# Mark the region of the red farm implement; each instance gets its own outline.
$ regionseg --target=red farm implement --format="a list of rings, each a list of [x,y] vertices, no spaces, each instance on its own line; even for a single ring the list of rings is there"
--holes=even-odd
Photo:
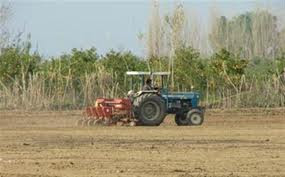
[[[120,99],[122,98],[114,99],[110,99],[100,98],[102,99],[97,99],[95,103],[95,106],[91,107],[87,107],[84,113],[84,119],[82,119],[78,121],[78,125],[84,126],[105,125],[109,126],[112,125],[129,125],[134,126],[135,122],[132,115],[132,104],[130,100],[128,99]]]

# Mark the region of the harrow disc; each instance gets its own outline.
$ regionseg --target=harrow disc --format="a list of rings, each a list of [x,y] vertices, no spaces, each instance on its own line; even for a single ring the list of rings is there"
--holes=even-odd
[[[133,127],[136,126],[136,122],[132,121],[129,123],[129,126]]]
[[[124,126],[124,123],[121,121],[119,121],[115,123],[117,124],[115,125],[120,126]]]
[[[95,119],[89,119],[87,123],[88,126],[93,126],[94,124]]]
[[[96,119],[93,123],[94,126],[97,126],[102,125],[103,121],[100,119]]]

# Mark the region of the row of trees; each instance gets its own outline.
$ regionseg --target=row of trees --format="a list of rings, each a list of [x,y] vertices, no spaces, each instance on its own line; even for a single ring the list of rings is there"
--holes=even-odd
[[[25,107],[47,108],[80,107],[92,104],[97,97],[120,97],[125,96],[129,88],[129,83],[125,72],[130,70],[141,71],[157,70],[164,71],[168,70],[170,60],[168,57],[160,58],[160,60],[152,59],[145,60],[129,52],[117,52],[113,50],[101,56],[98,55],[95,48],[84,50],[73,49],[70,53],[49,59],[42,58],[38,53],[31,52],[28,44],[24,43],[21,47],[8,47],[2,50],[0,57],[0,107],[10,108]],[[174,72],[173,83],[169,80],[170,89],[174,91],[188,91],[193,90],[202,92],[203,98],[203,103],[209,106],[240,107],[249,106],[253,107],[258,106],[285,106],[285,76],[283,70],[285,67],[285,54],[272,60],[261,58],[257,58],[250,60],[241,57],[223,49],[209,57],[204,57],[196,50],[190,47],[181,47],[175,51],[174,58]]]
[[[190,46],[200,51],[204,55],[208,56],[215,52],[225,49],[244,58],[250,59],[255,57],[274,58],[280,56],[281,53],[285,51],[285,27],[279,24],[284,24],[278,17],[273,15],[266,8],[257,8],[256,10],[229,18],[224,16],[220,16],[218,9],[210,11],[211,21],[209,18],[208,24],[202,24],[198,22],[198,18],[192,18],[198,15],[193,13],[189,17],[189,13],[182,4],[177,4],[172,12],[166,14],[161,17],[160,8],[158,1],[153,1],[151,11],[151,15],[148,32],[144,35],[142,34],[138,37],[146,42],[144,42],[148,58],[174,55],[174,51],[182,46]]]
[[[103,55],[99,55],[94,47],[84,50],[74,49],[70,52],[57,57],[47,58],[42,57],[38,52],[32,52],[31,48],[30,37],[22,42],[20,36],[11,42],[1,44],[0,59],[0,108],[47,109],[80,108],[94,103],[95,99],[99,97],[123,97],[129,89],[128,82],[125,72],[130,70],[143,71],[169,71],[173,74],[169,80],[170,89],[174,91],[186,91],[195,90],[201,92],[203,96],[203,104],[212,107],[272,107],[285,106],[285,75],[283,71],[285,65],[284,42],[282,37],[284,31],[277,28],[277,17],[272,16],[268,11],[259,11],[251,12],[229,19],[225,17],[215,17],[209,39],[213,52],[206,54],[198,45],[200,39],[197,28],[189,28],[190,23],[182,4],[177,5],[173,12],[160,18],[159,5],[156,1],[153,5],[149,29],[146,35],[140,34],[140,39],[146,43],[147,60],[130,52],[119,52],[112,50]]]
[[[226,49],[232,52],[239,54],[244,57],[251,58],[257,56],[270,58],[274,58],[280,54],[284,50],[285,34],[285,29],[281,30],[278,29],[277,21],[277,17],[272,15],[268,11],[264,10],[256,10],[258,11],[250,12],[246,13],[233,18],[234,19],[228,19],[223,16],[217,19],[217,20],[213,26],[212,31],[210,38],[211,43],[214,50]]]

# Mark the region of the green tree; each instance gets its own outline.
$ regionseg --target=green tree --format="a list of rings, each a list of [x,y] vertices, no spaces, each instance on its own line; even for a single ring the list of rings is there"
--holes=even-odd
[[[92,48],[84,50],[72,49],[72,50],[70,54],[64,54],[57,58],[52,58],[51,61],[46,61],[47,67],[46,69],[50,72],[57,72],[64,76],[65,76],[69,75],[73,77],[78,77],[86,75],[84,74],[89,74],[96,71],[96,62],[99,58],[95,48]]]
[[[147,63],[146,61],[141,59],[134,55],[130,52],[116,52],[112,50],[106,54],[101,60],[101,63],[107,70],[108,71],[113,74],[113,78],[117,78],[116,79],[120,86],[124,86],[125,85],[126,77],[125,73],[128,71],[144,71],[148,70]]]
[[[241,77],[245,74],[245,70],[248,64],[248,60],[244,59],[242,59],[238,56],[231,53],[224,49],[223,48],[220,52],[216,53],[213,55],[209,65],[210,72],[209,77],[211,81],[211,87],[215,89],[216,88],[233,88],[238,92],[237,88],[238,88],[240,83]]]
[[[5,84],[13,83],[12,82],[16,79],[20,79],[23,83],[30,76],[31,76],[38,71],[41,60],[41,59],[40,55],[36,52],[32,53],[31,50],[31,44],[30,41],[15,45],[11,45],[5,48],[1,48],[0,63],[0,81],[1,81]]]
[[[178,88],[184,90],[182,89],[190,90],[194,87],[195,90],[200,90],[205,88],[206,86],[206,76],[205,72],[206,66],[205,61],[203,61],[200,57],[200,53],[194,49],[190,47],[183,47],[175,51],[175,68],[174,75],[176,84],[174,85],[178,86]]]

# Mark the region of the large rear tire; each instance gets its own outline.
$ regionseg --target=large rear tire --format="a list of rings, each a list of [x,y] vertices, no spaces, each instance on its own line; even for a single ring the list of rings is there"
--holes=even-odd
[[[138,120],[140,125],[149,126],[159,126],[163,121],[166,116],[166,107],[165,102],[163,98],[155,94],[144,94],[139,97],[135,99],[134,103],[135,109],[135,115]]]

